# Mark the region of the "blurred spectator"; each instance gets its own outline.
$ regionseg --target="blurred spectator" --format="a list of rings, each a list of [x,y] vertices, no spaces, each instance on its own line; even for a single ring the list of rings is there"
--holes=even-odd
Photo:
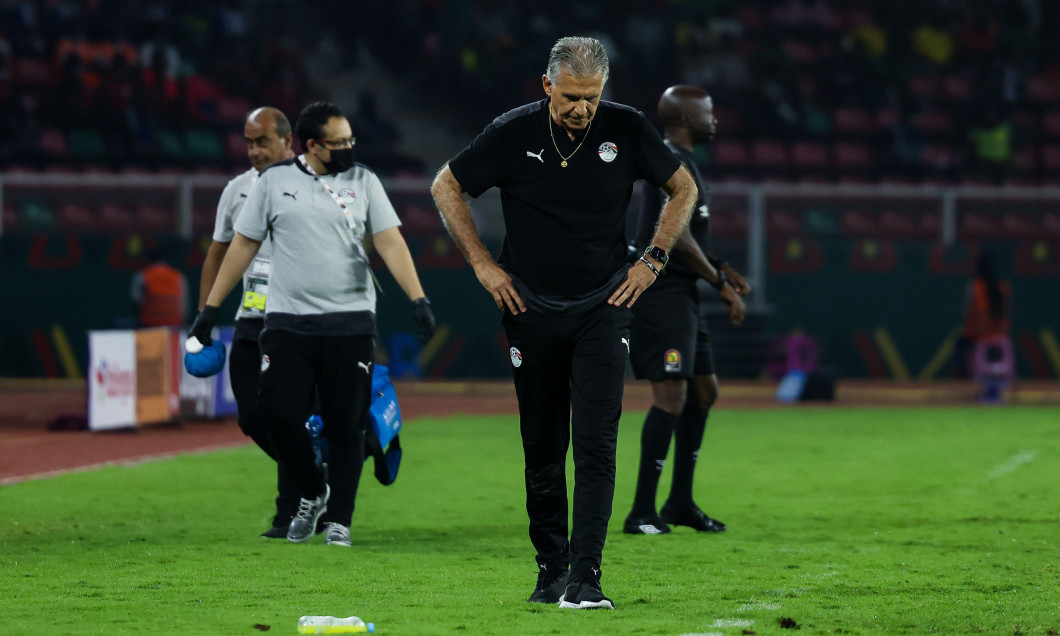
[[[149,256],[150,264],[135,275],[131,286],[130,295],[138,307],[138,326],[148,327],[184,325],[188,315],[189,301],[189,290],[187,280],[181,272],[168,263],[165,252],[160,248],[156,248]]]
[[[955,368],[954,376],[969,377],[971,371],[970,356],[979,342],[1001,337],[1008,337],[1011,327],[1012,300],[1010,282],[999,279],[996,272],[994,258],[988,251],[982,250],[977,257],[975,278],[968,284],[964,306],[964,317],[959,338],[956,343],[954,352]]]
[[[994,102],[990,103],[981,122],[970,129],[968,133],[969,150],[968,154],[971,171],[974,176],[1001,184],[1011,173],[1015,165],[1015,154],[1013,144],[1014,127],[1011,120],[1002,116],[1001,112]]]

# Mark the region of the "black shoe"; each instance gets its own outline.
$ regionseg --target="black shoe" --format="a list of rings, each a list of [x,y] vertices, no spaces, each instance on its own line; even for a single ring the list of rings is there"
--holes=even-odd
[[[293,514],[285,515],[276,514],[272,522],[272,526],[260,535],[261,538],[273,539],[274,538],[286,538],[289,525]]]
[[[678,525],[690,527],[701,532],[724,532],[727,528],[726,524],[710,517],[694,504],[689,507],[678,508],[666,503],[660,511],[660,516],[663,520],[671,525]]]
[[[631,515],[624,520],[623,532],[627,534],[643,534],[647,535],[666,534],[671,532],[669,526],[657,515],[653,515],[642,517],[635,517]]]
[[[566,567],[553,563],[539,563],[538,580],[534,591],[527,601],[537,603],[557,603],[566,588],[569,573]]]
[[[594,567],[589,572],[576,575],[572,574],[563,595],[559,599],[559,607],[571,609],[615,609],[614,602],[603,594],[599,580],[600,570]]]

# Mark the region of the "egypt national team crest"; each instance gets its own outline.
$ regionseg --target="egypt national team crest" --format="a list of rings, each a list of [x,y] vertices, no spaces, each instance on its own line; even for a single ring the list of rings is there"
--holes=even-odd
[[[352,190],[347,188],[348,189],[343,189],[338,192],[337,195],[342,202],[348,205],[352,205],[355,201],[356,197],[356,193]]]
[[[523,357],[521,351],[515,347],[510,347],[510,358],[513,366],[517,368],[520,367],[523,361]]]
[[[675,349],[671,349],[666,351],[664,359],[664,366],[665,372],[679,372],[681,369],[681,355],[679,351]]]
[[[261,361],[260,371],[263,373],[269,368],[271,361],[269,356],[266,354],[262,356]]]
[[[618,149],[616,144],[608,141],[601,144],[598,149],[598,153],[602,161],[609,163],[613,161],[617,157]]]

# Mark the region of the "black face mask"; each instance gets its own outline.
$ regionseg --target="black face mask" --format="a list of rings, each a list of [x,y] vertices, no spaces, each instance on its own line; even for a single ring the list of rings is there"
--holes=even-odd
[[[322,162],[324,167],[328,174],[335,174],[343,172],[353,167],[354,163],[354,153],[353,148],[344,148],[342,149],[334,149],[330,150],[331,161]]]

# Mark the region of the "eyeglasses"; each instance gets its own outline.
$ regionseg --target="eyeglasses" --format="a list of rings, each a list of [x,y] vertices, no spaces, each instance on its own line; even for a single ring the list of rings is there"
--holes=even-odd
[[[317,142],[329,149],[333,149],[352,148],[356,142],[356,137],[351,137],[344,139],[336,140],[316,139]]]

